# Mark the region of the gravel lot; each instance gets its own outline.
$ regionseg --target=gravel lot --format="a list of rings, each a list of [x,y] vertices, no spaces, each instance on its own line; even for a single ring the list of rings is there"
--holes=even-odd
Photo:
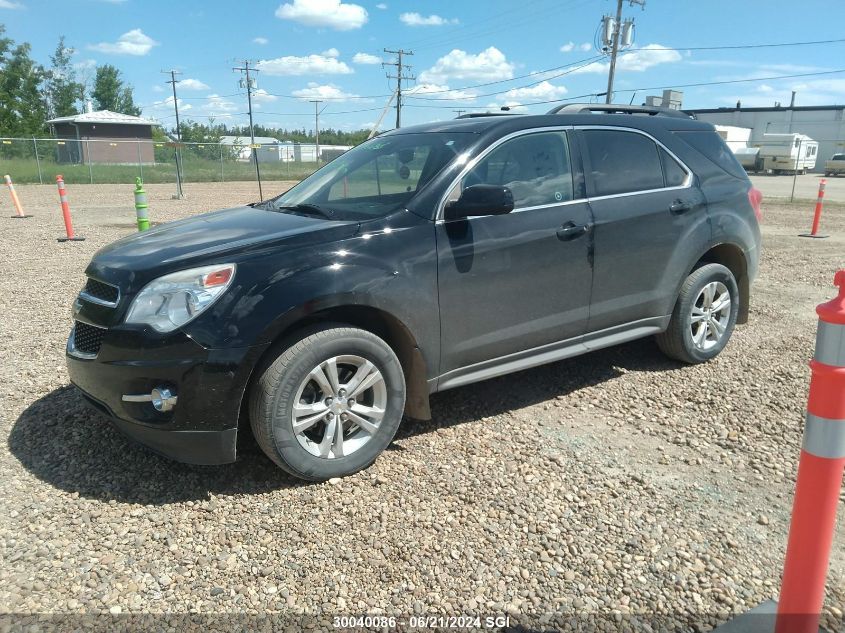
[[[795,177],[787,175],[750,175],[751,182],[764,193],[769,199],[778,198],[790,198],[792,194],[793,180],[795,180],[795,201],[817,200],[819,181],[823,178],[823,174],[812,173]],[[825,202],[845,203],[845,177],[839,176],[826,177]],[[812,218],[812,205],[808,212]]]
[[[10,221],[8,199],[3,198],[0,297],[3,318],[0,425],[7,440],[0,449],[0,614],[72,614],[64,623],[81,628],[81,614],[105,614],[108,625],[138,626],[128,614],[157,613],[156,626],[187,627],[187,614],[275,614],[272,625],[299,628],[298,617],[311,616],[317,628],[329,626],[324,616],[356,614],[512,614],[512,621],[534,629],[559,629],[575,614],[597,625],[665,615],[700,631],[777,595],[796,469],[815,328],[814,305],[833,295],[832,276],[845,262],[845,207],[829,206],[824,220],[828,240],[799,240],[812,208],[765,203],[763,268],[754,288],[751,324],[738,329],[726,352],[707,366],[685,367],[666,360],[649,339],[434,396],[431,423],[405,422],[393,446],[369,469],[345,480],[313,485],[289,479],[253,446],[246,446],[237,463],[219,468],[175,464],[127,441],[85,406],[67,381],[63,357],[72,300],[84,281],[83,269],[98,247],[134,229],[132,185],[69,188],[73,216],[85,242],[57,244],[62,228],[55,186],[19,186],[18,192],[32,219]],[[189,185],[187,200],[171,201],[172,186],[149,186],[151,217],[157,222],[256,198],[254,184]],[[827,614],[842,627],[845,595],[845,508],[841,508],[828,586]],[[233,630],[232,615],[196,616],[205,629]],[[0,631],[23,619],[16,615],[0,619]]]

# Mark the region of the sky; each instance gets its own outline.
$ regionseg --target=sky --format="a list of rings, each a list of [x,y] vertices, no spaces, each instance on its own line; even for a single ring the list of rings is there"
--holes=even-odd
[[[0,19],[12,40],[31,42],[35,59],[47,65],[60,35],[65,35],[80,76],[91,80],[95,64],[113,64],[121,70],[144,114],[170,128],[174,125],[173,98],[162,70],[179,69],[177,89],[181,119],[245,124],[248,100],[234,68],[247,60],[255,67],[254,122],[273,127],[314,129],[314,99],[321,99],[320,128],[351,130],[374,126],[396,86],[380,64],[396,60],[384,48],[414,51],[403,61],[410,65],[402,116],[402,126],[452,118],[460,111],[483,111],[508,105],[515,111],[543,113],[559,100],[596,101],[607,86],[607,57],[596,47],[601,16],[616,10],[614,0],[431,0],[426,2],[399,0],[297,0],[277,1],[171,0],[0,0]],[[815,45],[728,49],[723,47],[844,39],[845,0],[647,0],[643,8],[625,3],[623,16],[635,18],[635,36],[632,48],[619,56],[615,102],[640,103],[663,88],[683,86],[685,108],[732,106],[739,100],[747,107],[789,103],[791,90],[797,90],[797,105],[845,104],[845,72],[829,73],[845,69],[845,41]],[[396,121],[392,108],[384,117],[380,129],[391,129]],[[688,85],[749,80],[715,85]]]

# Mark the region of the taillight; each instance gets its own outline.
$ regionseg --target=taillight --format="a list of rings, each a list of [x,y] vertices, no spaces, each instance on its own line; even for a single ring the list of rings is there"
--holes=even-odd
[[[761,203],[763,196],[761,191],[752,186],[748,191],[748,196],[749,202],[759,223],[762,219]]]

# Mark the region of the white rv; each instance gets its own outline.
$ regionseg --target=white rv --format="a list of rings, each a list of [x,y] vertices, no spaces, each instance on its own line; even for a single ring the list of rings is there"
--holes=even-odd
[[[818,153],[818,143],[807,135],[796,133],[781,133],[777,134],[763,134],[763,140],[755,143],[760,149],[759,156],[764,171],[771,171],[776,174],[797,172],[803,174],[815,167]]]

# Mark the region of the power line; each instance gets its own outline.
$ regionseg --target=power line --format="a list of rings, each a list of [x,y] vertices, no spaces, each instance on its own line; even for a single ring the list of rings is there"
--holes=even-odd
[[[776,80],[817,76],[824,76],[845,73],[845,69],[837,69],[837,70],[774,76],[721,81],[663,85],[661,86],[641,87],[617,90],[616,93],[633,93],[637,92],[679,88],[700,87]],[[564,102],[587,98],[604,96],[604,92],[595,92],[569,97],[522,103],[518,106],[529,106]],[[451,109],[455,106],[443,105],[432,105],[408,104],[408,107],[423,108]]]
[[[250,71],[255,72],[259,72],[254,68],[250,68],[250,60],[243,60],[243,67],[234,67],[232,71],[238,71],[245,74],[245,80],[241,80],[241,87],[245,87],[247,91],[248,103],[249,125],[251,141],[251,152],[254,159],[255,168],[258,184],[260,201],[263,201],[263,196],[260,172],[258,155],[256,151],[253,122],[252,102],[251,99],[253,90],[255,86],[254,80],[250,76]]]
[[[384,48],[385,53],[398,55],[396,62],[383,62],[381,66],[396,66],[396,76],[387,74],[387,79],[396,79],[397,83],[396,94],[396,128],[401,128],[402,87],[402,81],[415,80],[415,76],[404,74],[404,69],[410,70],[412,66],[403,64],[403,55],[414,55],[413,51],[406,51],[402,49],[392,50]]]

